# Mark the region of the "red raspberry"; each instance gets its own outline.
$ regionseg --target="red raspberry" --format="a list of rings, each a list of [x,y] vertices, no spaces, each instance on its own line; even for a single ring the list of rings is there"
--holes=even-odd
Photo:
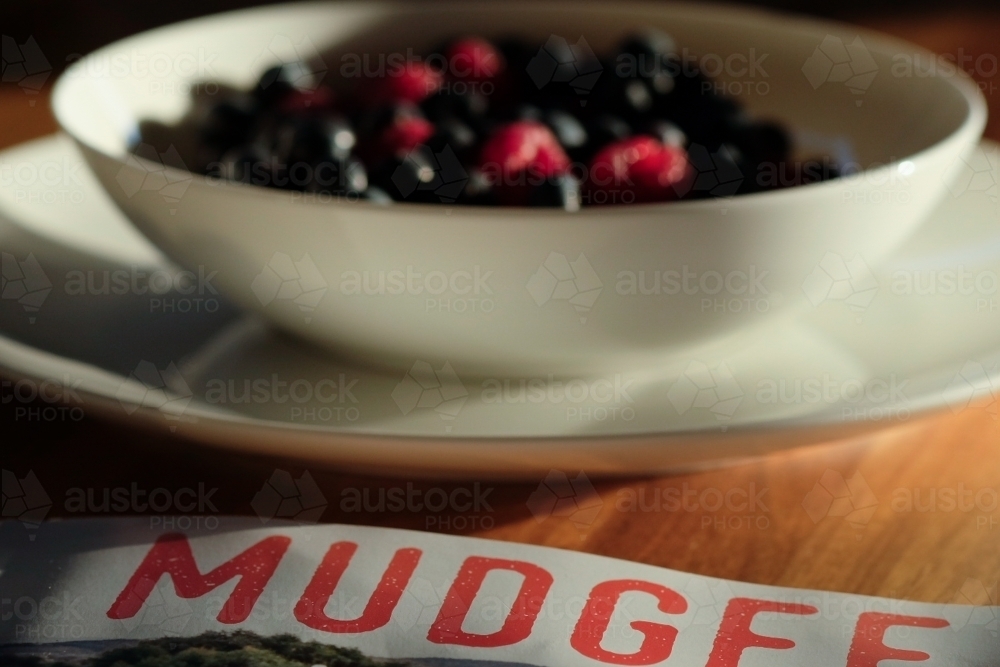
[[[332,110],[334,106],[334,91],[322,85],[314,90],[292,90],[280,100],[278,107],[280,113],[292,115],[299,115],[309,113],[320,113]]]
[[[530,193],[530,189],[555,176],[567,172],[571,162],[552,132],[545,124],[534,121],[519,121],[502,126],[494,132],[484,144],[480,153],[479,167],[486,179],[494,186],[498,199],[503,203],[514,205],[524,205]]]
[[[458,40],[451,44],[446,54],[450,76],[457,80],[480,83],[490,80],[502,71],[506,67],[502,54],[489,42],[479,37],[469,37]]]
[[[530,169],[534,172],[547,177],[564,172],[570,164],[569,159],[560,145],[556,137],[546,125],[536,121],[519,121],[500,126],[483,145],[480,155],[480,165],[485,168],[502,169],[505,174],[518,174]]]
[[[434,135],[435,129],[433,124],[422,116],[400,115],[370,140],[362,143],[358,148],[358,153],[367,164],[375,165],[395,155],[400,157],[404,156],[418,146],[424,143]]]
[[[421,117],[402,117],[386,128],[382,133],[379,140],[384,156],[405,154],[427,141],[435,133],[435,127],[431,122]]]
[[[651,136],[635,136],[609,144],[601,149],[591,161],[587,186],[591,193],[591,203],[645,203],[677,199],[688,190],[694,173],[684,148],[664,144]],[[595,195],[598,191],[605,195]]]
[[[377,106],[405,102],[418,103],[441,88],[444,78],[442,73],[425,62],[419,61],[408,61],[401,70],[395,69],[388,71],[386,76],[376,81],[367,101],[369,106]]]

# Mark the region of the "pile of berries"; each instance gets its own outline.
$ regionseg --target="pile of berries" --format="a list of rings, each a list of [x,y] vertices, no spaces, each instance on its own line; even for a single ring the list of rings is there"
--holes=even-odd
[[[394,201],[482,205],[545,206],[576,210],[585,205],[628,204],[735,195],[837,177],[837,168],[824,159],[787,179],[792,141],[782,125],[751,118],[692,63],[680,60],[671,36],[651,30],[627,38],[611,58],[600,59],[582,42],[574,45],[555,37],[536,49],[516,39],[492,43],[476,36],[456,39],[431,56],[391,64],[338,82],[357,84],[342,93],[317,80],[307,63],[287,63],[268,69],[252,90],[227,93],[197,119],[202,173],[234,181],[382,203]]]

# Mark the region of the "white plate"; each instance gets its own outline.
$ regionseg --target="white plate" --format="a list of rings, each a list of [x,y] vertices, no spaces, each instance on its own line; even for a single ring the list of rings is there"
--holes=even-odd
[[[932,410],[996,410],[1000,389],[1000,210],[997,205],[998,145],[984,141],[969,162],[968,176],[918,234],[882,268],[871,273],[863,258],[828,256],[804,287],[814,305],[806,312],[708,346],[694,347],[656,367],[624,369],[597,377],[551,378],[546,368],[521,381],[471,377],[446,359],[424,359],[408,375],[353,365],[273,332],[255,318],[241,314],[206,287],[191,283],[194,293],[144,294],[145,274],[157,273],[153,284],[180,273],[135,232],[94,181],[71,142],[58,135],[0,153],[0,233],[5,281],[0,309],[0,365],[8,375],[31,381],[21,385],[21,396],[36,387],[70,400],[69,406],[144,425],[166,427],[184,437],[240,450],[297,457],[365,471],[441,477],[529,477],[557,468],[604,474],[650,473],[712,464],[908,422]],[[105,272],[110,278],[108,294],[101,294]],[[3,390],[17,399],[14,385]]]

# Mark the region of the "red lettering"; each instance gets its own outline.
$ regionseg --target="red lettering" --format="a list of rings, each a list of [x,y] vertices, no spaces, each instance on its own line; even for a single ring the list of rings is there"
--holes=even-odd
[[[748,648],[765,648],[775,650],[786,650],[797,646],[792,640],[760,635],[753,632],[751,628],[752,621],[757,614],[764,612],[805,615],[818,614],[818,608],[809,605],[791,604],[746,598],[733,598],[728,604],[708,662],[706,667],[737,667],[744,650]]]
[[[921,651],[914,651],[889,647],[884,644],[885,633],[890,627],[901,626],[931,628],[935,629],[949,627],[949,622],[943,619],[871,612],[860,614],[848,656],[847,667],[877,667],[882,660],[893,660],[919,662],[928,660],[930,655]]]
[[[239,581],[217,617],[218,621],[225,624],[239,623],[247,619],[254,605],[273,574],[291,542],[290,538],[283,536],[272,536],[264,539],[204,575],[199,571],[186,536],[182,534],[165,534],[157,540],[138,567],[107,613],[108,617],[114,619],[132,618],[139,611],[162,576],[167,573],[172,580],[176,594],[183,599],[200,597],[233,578],[239,576]]]
[[[453,583],[445,597],[438,615],[428,633],[428,641],[439,644],[449,644],[478,647],[494,647],[512,645],[529,637],[543,601],[553,582],[553,577],[549,572],[534,564],[520,561],[472,556],[466,559]],[[524,578],[512,608],[500,630],[491,634],[473,634],[462,631],[463,623],[488,573],[494,570],[506,570],[520,573]]]
[[[352,542],[339,542],[331,545],[294,609],[295,618],[312,629],[333,633],[358,633],[371,631],[385,626],[388,622],[418,564],[422,551],[413,548],[399,549],[394,555],[360,617],[353,620],[340,620],[329,617],[325,612],[325,608],[359,546]]]
[[[673,626],[647,621],[631,621],[630,626],[644,636],[638,652],[625,654],[608,651],[601,647],[601,643],[610,623],[617,604],[623,593],[635,591],[650,594],[657,598],[659,611],[670,614],[683,614],[687,609],[687,603],[684,597],[672,590],[660,585],[639,580],[613,580],[600,583],[593,588],[571,637],[571,645],[578,652],[585,656],[602,662],[623,665],[648,665],[664,661],[670,656],[678,631]]]

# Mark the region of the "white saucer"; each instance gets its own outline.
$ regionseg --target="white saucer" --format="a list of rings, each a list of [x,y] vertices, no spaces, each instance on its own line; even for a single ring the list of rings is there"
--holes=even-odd
[[[654,368],[627,369],[598,378],[551,378],[545,368],[524,381],[469,377],[443,359],[420,360],[407,375],[333,358],[272,331],[227,304],[207,286],[188,295],[139,293],[146,283],[141,274],[180,275],[112,206],[68,138],[57,135],[0,153],[0,242],[5,280],[0,308],[0,364],[6,375],[33,381],[22,385],[22,394],[50,379],[47,395],[68,397],[70,406],[149,427],[167,427],[183,437],[242,450],[289,456],[385,474],[535,478],[554,468],[598,475],[658,472],[718,463],[905,423],[930,410],[989,410],[996,416],[1000,387],[1000,209],[997,205],[997,144],[984,142],[970,161],[970,175],[888,265],[872,273],[862,258],[827,257],[803,288],[814,304],[809,311],[689,351]],[[111,279],[109,295],[100,293],[106,271]],[[952,291],[948,271],[965,281]],[[300,401],[282,398],[291,386]],[[934,294],[921,293],[936,279]]]

